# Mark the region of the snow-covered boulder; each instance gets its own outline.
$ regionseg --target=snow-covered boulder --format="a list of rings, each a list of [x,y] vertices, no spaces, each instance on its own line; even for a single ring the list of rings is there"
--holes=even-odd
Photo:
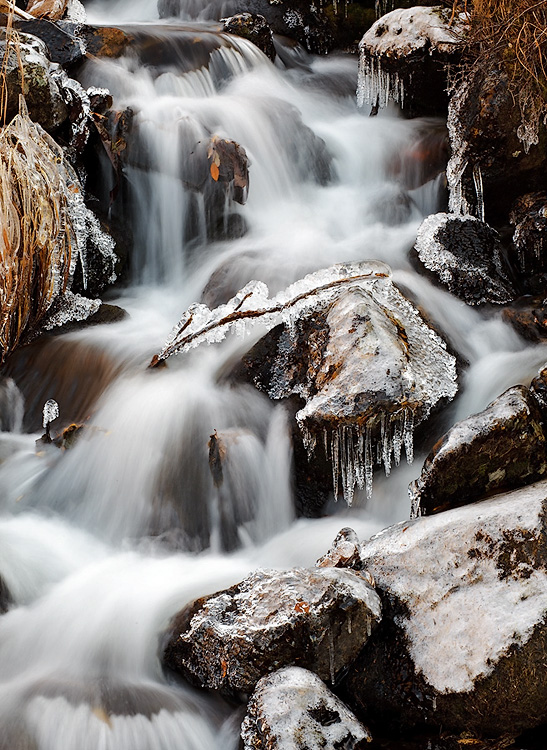
[[[247,707],[247,714],[242,724],[241,735],[244,750],[333,750],[338,747],[347,750],[356,750],[372,740],[370,734],[341,700],[335,696],[314,673],[298,667],[288,667],[265,677],[259,681]]]
[[[420,476],[409,488],[414,515],[428,515],[477,500],[501,491],[526,485],[544,477],[547,470],[547,446],[543,426],[543,417],[534,398],[525,386],[516,386],[509,389],[489,405],[485,410],[454,425],[435,446],[426,460]]]
[[[395,720],[404,726],[428,723],[459,731],[466,730],[488,734],[514,734],[547,721],[547,685],[545,659],[547,644],[547,481],[543,481],[496,498],[390,527],[363,545],[362,554],[368,571],[372,574],[384,603],[384,619],[353,666],[343,689],[358,717],[378,724]]]
[[[359,45],[360,62],[358,100],[360,104],[385,107],[390,99],[399,103],[410,115],[445,114],[448,101],[446,94],[446,64],[458,61],[462,46],[462,38],[466,29],[466,15],[456,16],[451,25],[451,9],[441,6],[428,7],[417,6],[405,9],[396,9],[378,19],[364,35]]]
[[[473,305],[486,303],[505,304],[516,296],[508,277],[508,270],[503,260],[502,249],[498,234],[487,224],[471,216],[456,216],[445,213],[439,213],[428,216],[419,228],[414,250],[415,258],[431,277],[467,303]]]
[[[284,666],[297,665],[311,670],[324,680],[335,682],[337,675],[354,660],[381,618],[380,598],[365,578],[356,571],[332,568],[319,569],[292,569],[284,571],[259,570],[229,589],[198,600],[181,611],[174,619],[164,655],[164,663],[198,685],[238,693],[250,693],[261,677]]]

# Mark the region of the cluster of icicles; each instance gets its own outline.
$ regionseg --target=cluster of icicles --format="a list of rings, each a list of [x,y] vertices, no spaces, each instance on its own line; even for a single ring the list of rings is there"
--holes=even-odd
[[[348,506],[352,505],[356,487],[366,490],[367,499],[372,497],[374,467],[383,465],[386,476],[390,474],[393,463],[399,465],[404,445],[407,462],[412,464],[413,458],[414,413],[411,408],[405,408],[396,413],[390,414],[383,413],[364,423],[341,424],[333,429],[324,428],[323,433],[324,452],[332,467],[334,498],[338,498],[340,490]],[[316,436],[300,424],[304,442],[310,456],[316,451]]]

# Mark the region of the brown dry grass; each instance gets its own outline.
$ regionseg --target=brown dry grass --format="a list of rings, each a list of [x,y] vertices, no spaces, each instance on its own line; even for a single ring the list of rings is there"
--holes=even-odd
[[[537,133],[540,123],[547,113],[547,0],[475,0],[467,5],[470,18],[470,29],[467,41],[467,56],[465,69],[485,73],[492,70],[502,70],[508,75],[509,89],[515,103],[520,107],[522,119],[519,136],[524,141],[537,142]]]
[[[9,13],[6,31],[6,51],[0,72],[0,120],[3,124],[0,134],[0,363],[4,362],[9,353],[18,345],[27,333],[39,326],[57,296],[65,291],[69,282],[71,267],[71,249],[73,233],[70,228],[69,205],[70,190],[77,190],[64,166],[63,154],[59,146],[37,125],[29,118],[24,99],[20,97],[20,112],[9,124],[5,125],[8,92],[6,82],[6,73],[9,55],[17,55],[22,78],[23,71],[19,54],[19,39],[12,27],[13,11]]]

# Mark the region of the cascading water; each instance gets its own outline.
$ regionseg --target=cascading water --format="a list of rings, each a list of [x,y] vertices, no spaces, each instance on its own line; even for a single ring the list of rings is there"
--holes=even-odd
[[[160,634],[171,616],[191,599],[233,584],[257,566],[313,565],[343,525],[352,525],[363,539],[389,523],[409,516],[406,486],[420,472],[420,460],[376,481],[371,502],[358,492],[352,509],[330,503],[331,518],[294,520],[291,479],[291,449],[285,412],[256,390],[231,384],[226,377],[243,350],[237,337],[171,360],[167,371],[145,371],[187,306],[202,299],[217,306],[253,278],[266,282],[272,295],[307,273],[341,261],[382,260],[394,268],[394,280],[419,301],[452,345],[470,364],[457,417],[483,407],[504,385],[483,374],[493,360],[511,362],[510,383],[528,378],[547,357],[543,347],[527,349],[497,317],[486,318],[414,273],[406,259],[422,217],[440,207],[439,179],[421,180],[414,156],[416,144],[439,129],[439,122],[403,121],[391,110],[369,119],[354,103],[358,64],[350,57],[315,59],[300,55],[298,66],[274,65],[249,42],[220,34],[212,24],[132,26],[135,35],[164,50],[163,57],[145,66],[139,54],[116,61],[89,61],[81,75],[82,84],[109,87],[119,110],[130,107],[135,117],[127,148],[123,220],[133,227],[132,284],[117,302],[130,313],[124,321],[38,342],[13,376],[26,395],[25,433],[0,432],[0,572],[14,601],[0,621],[0,748],[150,750],[237,747],[238,722],[227,705],[195,693],[162,674],[158,654]],[[214,137],[240,144],[250,161],[247,204],[235,203],[229,193],[204,194],[191,167],[193,150],[208,147]],[[86,433],[71,451],[35,447],[43,403],[50,397],[59,402],[62,421],[90,416]],[[91,20],[126,21],[154,20],[156,1],[103,3],[98,0],[88,8]],[[211,442],[227,454],[221,478],[210,475]],[[486,389],[470,391],[479,376]]]

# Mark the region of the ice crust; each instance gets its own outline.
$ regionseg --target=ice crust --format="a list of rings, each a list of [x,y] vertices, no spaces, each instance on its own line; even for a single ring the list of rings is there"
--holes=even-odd
[[[48,331],[66,324],[70,322],[79,322],[85,320],[98,311],[101,305],[101,300],[97,299],[90,299],[68,291],[55,301],[54,310],[48,317],[42,328]]]
[[[353,743],[372,740],[370,734],[341,700],[328,690],[323,682],[313,672],[297,667],[288,667],[263,678],[259,682],[249,704],[249,711],[241,727],[241,736],[245,750],[253,750],[257,732],[266,729],[268,736],[268,746],[283,750],[322,750],[326,748],[353,747]],[[331,723],[320,722],[314,717],[315,711],[332,716]]]
[[[398,74],[387,67],[399,59],[403,65],[404,59],[416,54],[452,53],[461,43],[461,35],[466,27],[466,14],[457,15],[455,24],[449,29],[451,11],[441,6],[436,7],[414,7],[407,9],[396,9],[379,18],[363,36],[359,45],[359,74],[357,94],[358,107],[367,104],[386,107],[390,99],[403,105],[404,101],[404,85]]]
[[[547,615],[547,574],[543,567],[535,569],[525,562],[512,561],[512,575],[501,575],[498,560],[507,543],[507,532],[523,540],[529,532],[535,539],[544,533],[543,518],[547,496],[546,481],[492,499],[392,527],[381,533],[364,546],[363,558],[378,587],[395,595],[408,607],[408,615],[398,620],[408,638],[409,649],[417,670],[439,693],[471,691],[476,678],[491,673],[499,659],[515,644],[524,644]]]
[[[45,402],[43,409],[43,428],[46,429],[49,424],[56,419],[59,415],[59,405],[54,399],[50,399]]]

